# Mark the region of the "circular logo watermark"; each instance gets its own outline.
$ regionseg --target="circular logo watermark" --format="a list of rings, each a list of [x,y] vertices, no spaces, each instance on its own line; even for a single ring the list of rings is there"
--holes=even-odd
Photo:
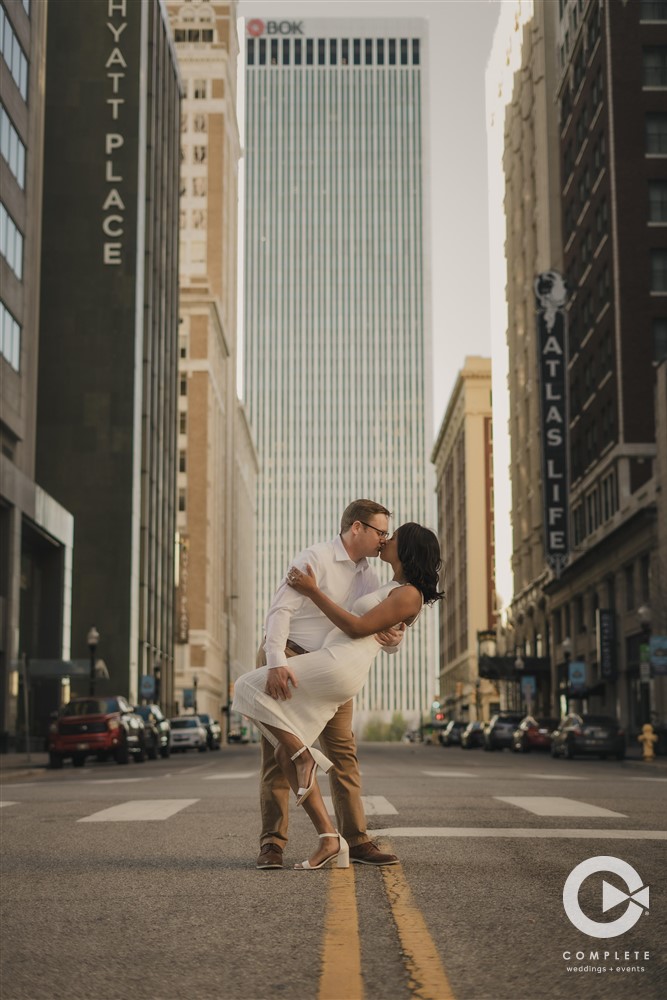
[[[643,881],[635,869],[625,861],[611,856],[598,856],[589,859],[576,866],[567,878],[563,890],[563,904],[567,916],[574,926],[583,933],[596,938],[612,938],[625,933],[631,929],[649,907],[649,886],[643,886]],[[612,922],[599,922],[590,918],[583,912],[579,903],[579,893],[582,885],[589,876],[601,872],[607,872],[617,875],[625,882],[628,892],[623,892],[603,880],[602,885],[602,909],[603,913],[624,902],[628,904],[622,915]]]
[[[261,36],[265,30],[265,23],[260,19],[250,19],[247,24],[247,33],[253,37]]]

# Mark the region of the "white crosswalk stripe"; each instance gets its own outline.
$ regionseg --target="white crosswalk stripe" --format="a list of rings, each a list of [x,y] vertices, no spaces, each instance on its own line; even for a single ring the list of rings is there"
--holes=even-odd
[[[495,799],[518,807],[539,816],[564,817],[620,817],[627,818],[624,814],[583,802],[571,799],[554,796],[532,796],[512,797],[494,796]]]
[[[454,770],[425,770],[421,773],[427,776],[440,777],[467,778],[478,777],[478,774],[474,774],[470,772]]]
[[[222,780],[245,779],[255,776],[258,772],[256,771],[248,771],[244,772],[230,773],[207,775],[203,776],[203,780]]]
[[[366,815],[398,815],[397,809],[383,796],[362,796],[362,802]],[[334,810],[331,796],[323,796],[324,805],[330,815],[334,815]]]
[[[13,805],[17,804],[16,802],[12,801],[0,801],[0,807],[4,807]]]
[[[78,822],[150,821],[165,820],[182,810],[199,801],[198,799],[155,799],[151,800],[132,800],[94,813],[78,820]]]

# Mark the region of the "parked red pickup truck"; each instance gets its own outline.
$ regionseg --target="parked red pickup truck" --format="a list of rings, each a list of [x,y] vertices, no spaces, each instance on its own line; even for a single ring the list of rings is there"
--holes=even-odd
[[[73,698],[62,710],[50,727],[48,746],[50,768],[62,768],[65,758],[71,758],[74,767],[84,766],[87,755],[94,755],[102,761],[112,755],[118,764],[127,764],[132,754],[139,763],[145,759],[144,723],[123,696],[94,697]]]

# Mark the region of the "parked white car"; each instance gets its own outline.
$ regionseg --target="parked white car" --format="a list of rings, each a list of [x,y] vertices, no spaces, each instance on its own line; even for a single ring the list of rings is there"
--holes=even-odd
[[[207,730],[197,715],[176,717],[171,719],[171,748],[172,752],[180,750],[185,751],[191,748],[195,748],[202,752],[207,752]]]

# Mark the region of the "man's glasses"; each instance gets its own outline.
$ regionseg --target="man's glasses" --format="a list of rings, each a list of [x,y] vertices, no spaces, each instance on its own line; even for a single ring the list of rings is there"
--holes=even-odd
[[[378,528],[364,521],[360,520],[360,523],[376,532],[381,540],[386,540],[389,536],[389,532],[385,530],[378,529]]]

